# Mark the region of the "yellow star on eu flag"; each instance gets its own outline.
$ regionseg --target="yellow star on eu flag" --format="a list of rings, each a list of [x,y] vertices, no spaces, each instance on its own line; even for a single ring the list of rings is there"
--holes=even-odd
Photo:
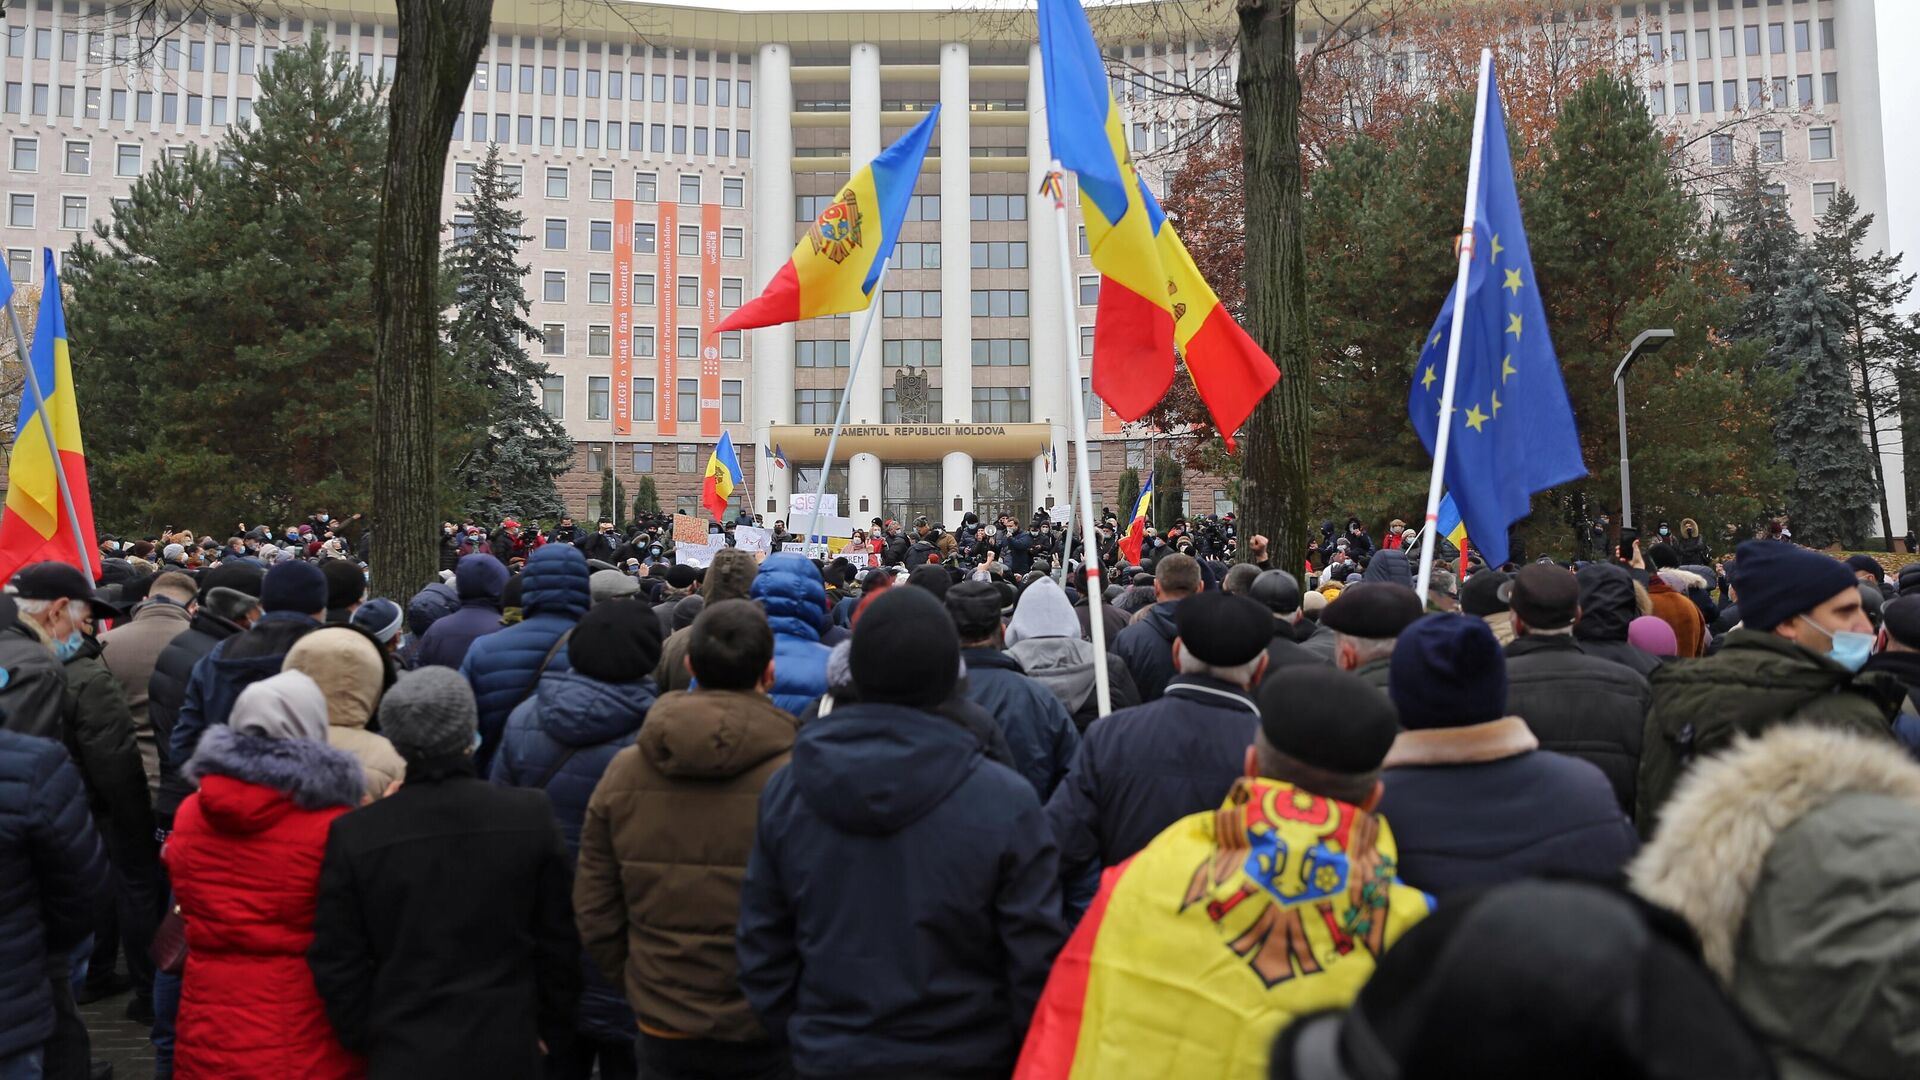
[[[1435,330],[1429,342],[1429,348],[1436,345],[1442,340],[1443,332],[1439,330]]]
[[[1498,413],[1502,407],[1496,391],[1491,394],[1491,418],[1497,418]]]
[[[1425,367],[1425,372],[1421,381],[1422,388],[1431,391],[1431,385],[1435,380],[1436,377],[1433,365],[1430,364]]]
[[[1491,261],[1497,262],[1499,255],[1506,249],[1500,244],[1498,234],[1493,234],[1491,238]]]
[[[1502,287],[1508,289],[1516,296],[1523,286],[1521,272],[1517,269],[1504,270],[1505,280]]]
[[[1504,384],[1511,375],[1517,374],[1517,370],[1513,365],[1511,355],[1509,354],[1503,357],[1502,373],[1502,383]]]
[[[1509,313],[1509,326],[1506,331],[1519,339],[1522,333],[1522,316],[1518,313]]]
[[[1469,406],[1465,420],[1466,424],[1476,432],[1482,432],[1484,423],[1489,417],[1480,411],[1477,404]]]

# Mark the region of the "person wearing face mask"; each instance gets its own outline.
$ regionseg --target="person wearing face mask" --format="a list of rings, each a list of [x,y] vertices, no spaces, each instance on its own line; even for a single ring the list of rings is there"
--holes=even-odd
[[[1740,598],[1742,625],[1728,635],[1725,646],[1708,659],[1666,665],[1651,677],[1653,696],[1639,767],[1636,820],[1644,834],[1651,834],[1662,806],[1696,759],[1728,749],[1739,735],[1758,735],[1782,723],[1801,721],[1849,730],[1877,739],[1892,740],[1892,720],[1906,693],[1898,679],[1883,672],[1862,672],[1875,643],[1852,570],[1832,557],[1787,543],[1752,541],[1740,545],[1731,573]]]

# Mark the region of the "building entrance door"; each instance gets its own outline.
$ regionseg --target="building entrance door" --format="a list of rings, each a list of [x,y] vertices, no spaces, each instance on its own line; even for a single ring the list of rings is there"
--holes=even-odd
[[[976,464],[974,471],[974,508],[981,522],[990,524],[1003,515],[1010,515],[1024,526],[1029,522],[1035,505],[1031,496],[1031,465],[1025,462],[1006,464]]]
[[[928,464],[892,465],[883,467],[882,514],[910,527],[918,517],[925,517],[930,523],[939,524],[943,519],[941,507],[942,470],[940,463]]]

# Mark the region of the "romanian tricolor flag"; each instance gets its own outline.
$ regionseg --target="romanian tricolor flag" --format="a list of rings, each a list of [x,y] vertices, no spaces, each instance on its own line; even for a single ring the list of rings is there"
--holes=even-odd
[[[1445,537],[1458,548],[1467,542],[1467,534],[1464,522],[1452,495],[1449,491],[1444,497],[1439,507],[1436,528],[1438,534]]]
[[[52,560],[79,566],[80,551],[94,552],[97,545],[62,302],[53,253],[45,248],[43,288],[28,361],[44,397],[45,418],[52,425],[53,445],[48,445],[47,430],[30,382],[23,385],[8,473],[8,489],[0,522],[0,581],[9,580],[20,567],[33,562]],[[0,302],[11,303],[15,285],[5,269],[0,267]],[[63,475],[71,496],[73,513],[70,517],[60,486]]]
[[[1130,564],[1139,564],[1152,504],[1153,479],[1151,474],[1138,496],[1126,531],[1118,542],[1119,549]]]
[[[1092,388],[1123,419],[1135,421],[1164,397],[1173,379],[1176,348],[1230,451],[1237,431],[1279,376],[1273,361],[1239,328],[1202,276],[1155,199],[1139,177],[1127,147],[1125,123],[1111,95],[1102,57],[1078,0],[1040,0],[1039,26],[1051,150],[1062,167],[1076,172],[1091,258],[1102,276],[1095,330]]]
[[[1379,956],[1433,908],[1427,895],[1397,880],[1397,851],[1386,821],[1366,811],[1272,779],[1241,779],[1221,809],[1192,815],[1171,825],[1136,856],[1106,872],[1091,906],[1057,959],[1029,1028],[1014,1080],[1077,1080],[1123,1076],[1263,1079],[1275,1034],[1300,1015],[1349,1005],[1373,972]]]
[[[720,323],[714,333],[754,328],[861,310],[868,306],[906,214],[940,110],[937,104],[919,124],[875,158],[867,167],[854,174],[802,238],[789,261],[778,270],[761,294]]]
[[[717,521],[723,521],[732,493],[740,486],[744,485],[744,474],[731,441],[730,433],[723,433],[707,464],[703,481],[702,503]]]

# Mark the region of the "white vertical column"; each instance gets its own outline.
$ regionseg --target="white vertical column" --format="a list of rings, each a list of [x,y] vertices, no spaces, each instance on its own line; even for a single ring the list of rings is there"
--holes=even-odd
[[[1048,198],[1037,194],[1051,160],[1040,53],[1037,45],[1030,49],[1027,106],[1029,117],[1027,152],[1029,164],[1028,258],[1031,407],[1033,421],[1049,425],[1048,439],[1060,468],[1049,470],[1045,456],[1035,455],[1031,465],[1032,500],[1036,506],[1046,505],[1050,495],[1059,507],[1072,502],[1068,482],[1068,408],[1078,387],[1070,388],[1068,358],[1059,354],[1060,342],[1066,339],[1069,314],[1057,285],[1060,279],[1059,260],[1067,254],[1059,251],[1052,229],[1034,226],[1053,213]]]
[[[955,451],[945,455],[942,464],[942,499],[939,518],[947,529],[956,531],[966,511],[975,509],[973,484],[974,460],[968,453]]]
[[[871,43],[854,44],[850,54],[850,166],[857,171],[877,156],[881,148],[881,88],[879,48]],[[882,419],[881,343],[885,335],[884,321],[878,333],[869,335],[866,346],[858,360],[859,369],[851,390],[847,416],[851,424],[875,424]],[[849,500],[857,517],[861,498],[868,499],[870,507],[879,507],[882,483],[882,462],[873,454],[853,454],[849,459]],[[853,316],[848,322],[849,332],[856,331],[860,315]]]
[[[751,227],[754,289],[756,294],[790,258],[795,230],[792,219],[795,205],[792,156],[790,51],[786,45],[761,45],[753,68],[759,96],[752,113],[755,163],[752,172]],[[794,392],[793,358],[795,329],[790,322],[751,331],[752,365],[750,413],[756,444],[767,445],[770,425],[790,422]],[[753,510],[784,517],[792,486],[792,470],[765,467],[764,455],[755,470],[756,488]]]
[[[972,372],[971,368],[970,267],[970,99],[969,48],[963,43],[949,43],[941,50],[939,99],[943,109],[939,125],[940,185],[941,290],[944,318],[941,323],[942,381],[942,410],[936,421],[966,422],[971,419]]]

